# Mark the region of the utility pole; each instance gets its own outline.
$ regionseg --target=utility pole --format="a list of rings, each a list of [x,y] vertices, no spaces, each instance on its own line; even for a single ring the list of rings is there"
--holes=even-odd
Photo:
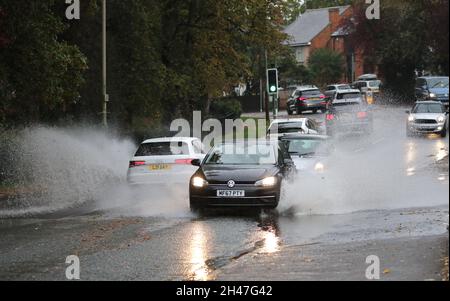
[[[107,105],[108,101],[107,88],[107,66],[106,68],[107,61],[106,54],[107,56],[106,49],[106,42],[107,44],[106,37],[106,0],[102,0],[102,82],[103,100],[102,119],[102,123],[105,128],[108,126],[107,114]]]
[[[269,103],[269,94],[267,90],[267,85],[265,89],[264,88],[265,110],[265,116],[267,125],[268,127],[270,122]],[[265,50],[265,74],[266,78],[265,79],[265,83],[267,83],[267,73],[268,65],[267,50]]]

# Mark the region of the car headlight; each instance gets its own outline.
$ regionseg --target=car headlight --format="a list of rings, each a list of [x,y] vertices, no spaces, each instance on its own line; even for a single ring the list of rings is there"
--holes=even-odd
[[[274,186],[277,182],[277,178],[273,176],[272,177],[268,177],[258,181],[255,184],[255,186],[264,187],[269,187]]]
[[[431,98],[436,98],[436,94],[434,93],[430,93],[429,96]]]
[[[204,187],[208,185],[208,182],[202,178],[200,177],[194,177],[192,180],[192,185],[195,187],[200,188]]]
[[[437,121],[440,123],[446,122],[445,121],[445,117],[443,116],[439,116],[441,117],[438,117]]]
[[[413,122],[415,119],[416,118],[412,115],[411,114],[408,118],[409,123],[410,122]]]
[[[316,172],[323,172],[325,168],[324,164],[320,162],[316,163],[314,168]]]

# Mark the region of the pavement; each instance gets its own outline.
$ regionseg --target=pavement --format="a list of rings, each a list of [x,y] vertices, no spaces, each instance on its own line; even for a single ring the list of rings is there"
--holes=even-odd
[[[341,137],[335,140],[337,151],[329,172],[321,178],[303,176],[287,189],[285,198],[276,212],[220,211],[197,215],[189,212],[186,194],[168,195],[159,188],[151,187],[143,191],[132,191],[122,183],[117,183],[101,198],[88,202],[83,207],[47,212],[38,210],[26,211],[26,208],[0,210],[0,280],[66,280],[67,257],[74,254],[80,258],[80,280],[367,280],[366,273],[374,257],[379,260],[380,280],[441,280],[446,278],[443,271],[448,260],[449,185],[448,178],[448,140],[434,136],[407,138],[404,132],[404,108],[380,108],[376,110],[374,135],[367,137]],[[312,119],[323,120],[323,114],[311,115]],[[47,204],[58,204],[58,200],[48,200]]]

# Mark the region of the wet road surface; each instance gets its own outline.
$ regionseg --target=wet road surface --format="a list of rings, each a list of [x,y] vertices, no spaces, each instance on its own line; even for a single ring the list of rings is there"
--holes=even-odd
[[[448,160],[444,159],[448,151],[448,138],[442,139],[436,136],[405,138],[405,108],[387,109],[378,106],[375,112],[375,132],[369,137],[339,137],[336,141],[337,153],[332,171],[321,179],[305,179],[288,188],[286,199],[277,212],[210,212],[199,216],[190,214],[185,196],[173,201],[171,197],[154,200],[156,192],[151,190],[145,192],[140,201],[122,201],[128,194],[112,193],[110,205],[102,202],[83,212],[71,210],[32,218],[0,218],[0,280],[65,280],[66,256],[79,255],[83,280],[365,280],[366,256],[379,255],[382,271],[382,280],[440,280],[443,256],[448,256]],[[310,115],[320,121],[324,115]]]

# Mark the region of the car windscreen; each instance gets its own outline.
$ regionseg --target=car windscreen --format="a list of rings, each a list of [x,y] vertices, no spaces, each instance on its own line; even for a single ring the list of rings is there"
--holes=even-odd
[[[346,112],[359,112],[366,111],[368,106],[361,102],[356,102],[346,101],[348,102],[334,103],[332,105],[332,110],[339,112],[345,113]]]
[[[293,139],[291,140],[287,140],[288,150],[291,155],[297,155],[301,156],[312,155],[310,156],[317,155],[329,155],[329,147],[327,141],[322,139]]]
[[[259,144],[246,145],[242,144],[225,144],[227,145],[222,145],[215,148],[209,153],[205,161],[205,164],[210,165],[272,165],[276,164],[278,154],[275,150],[275,145]]]
[[[144,143],[140,145],[135,155],[136,157],[145,156],[161,156],[182,155],[189,155],[189,148],[187,143],[183,142],[153,142],[151,143]]]
[[[369,81],[368,83],[369,87],[374,88],[379,88],[381,84],[381,81],[377,80],[373,80],[375,81]]]
[[[308,97],[320,96],[321,94],[320,90],[306,90],[301,92],[301,96]]]
[[[358,100],[362,98],[361,93],[357,92],[352,92],[350,93],[338,93],[336,97],[336,99],[341,100],[347,100],[356,99]]]
[[[441,104],[419,104],[418,105],[417,104],[413,110],[413,113],[419,114],[424,113],[442,113],[444,112]]]
[[[433,78],[427,79],[427,83],[429,88],[433,89],[434,88],[448,88],[449,86],[449,78],[447,77],[443,77],[441,78]]]
[[[347,90],[351,89],[350,85],[339,85],[338,88],[340,90]]]

